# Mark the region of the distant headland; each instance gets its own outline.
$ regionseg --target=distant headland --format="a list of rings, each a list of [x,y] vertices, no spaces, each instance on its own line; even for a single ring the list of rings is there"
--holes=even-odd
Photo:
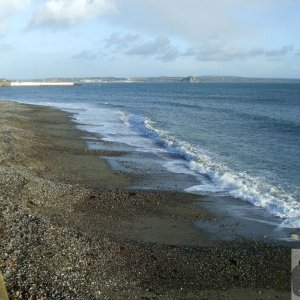
[[[26,81],[12,81],[5,79],[0,79],[0,87],[4,87],[13,86],[11,87],[26,86],[72,86],[78,84],[122,83],[188,83],[192,84],[209,83],[300,83],[300,79],[276,78],[259,78],[249,77],[227,76],[195,76],[191,75],[186,77],[172,77],[168,76],[150,77],[81,77],[69,77],[55,78]]]

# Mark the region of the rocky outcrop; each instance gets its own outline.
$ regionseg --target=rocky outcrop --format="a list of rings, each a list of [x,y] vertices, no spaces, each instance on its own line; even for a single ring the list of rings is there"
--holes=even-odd
[[[6,86],[10,86],[10,81],[9,81],[5,79],[0,79],[0,87]]]
[[[194,76],[191,75],[191,76],[183,78],[181,81],[181,82],[190,83],[197,83],[198,81],[198,79]]]

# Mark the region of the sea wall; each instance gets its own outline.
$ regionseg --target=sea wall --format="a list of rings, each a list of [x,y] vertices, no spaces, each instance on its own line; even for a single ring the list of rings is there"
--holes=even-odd
[[[11,82],[10,85],[11,86],[19,87],[26,86],[73,86],[75,85],[74,82]]]

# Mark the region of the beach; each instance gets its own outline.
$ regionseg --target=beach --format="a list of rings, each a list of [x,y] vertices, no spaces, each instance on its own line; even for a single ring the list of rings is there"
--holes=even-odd
[[[210,231],[195,226],[195,220],[211,221],[222,217],[203,208],[197,203],[207,200],[202,196],[175,191],[128,189],[135,181],[135,176],[112,170],[108,162],[110,156],[121,158],[127,154],[122,148],[114,150],[87,149],[84,138],[84,132],[79,130],[71,120],[71,114],[59,110],[40,106],[1,101],[0,106],[0,199],[1,203],[0,218],[0,239],[1,243],[0,266],[11,299],[290,299],[290,245],[258,239],[236,239],[228,241],[218,238]],[[232,230],[224,227],[222,233]]]

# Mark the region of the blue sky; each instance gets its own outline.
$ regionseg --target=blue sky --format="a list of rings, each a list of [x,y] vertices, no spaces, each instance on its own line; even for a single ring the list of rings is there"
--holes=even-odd
[[[300,1],[296,0],[0,0],[0,76],[12,79],[23,79],[53,77],[110,76],[124,77],[146,76],[226,75],[258,77],[293,78],[300,78]]]

